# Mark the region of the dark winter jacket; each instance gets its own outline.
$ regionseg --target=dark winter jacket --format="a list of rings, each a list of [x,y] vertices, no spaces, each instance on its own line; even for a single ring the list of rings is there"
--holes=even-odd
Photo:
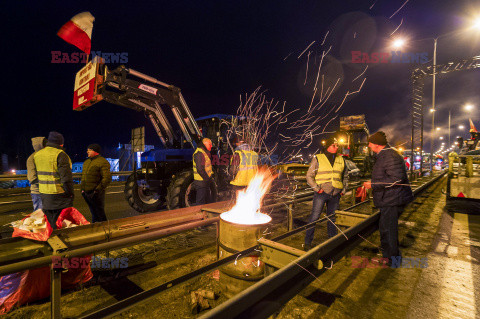
[[[73,180],[71,168],[71,162],[69,156],[65,152],[61,152],[57,158],[57,165],[61,183],[65,193],[61,194],[41,194],[42,204],[44,210],[53,210],[62,209],[73,206],[74,195]],[[59,145],[47,142],[46,146],[62,149]]]
[[[197,152],[194,156],[193,160],[195,161],[196,166],[198,174],[203,178],[203,181],[199,181],[202,182],[211,182],[213,178],[213,174],[210,178],[205,170],[205,157],[203,153],[199,152]],[[207,155],[210,159],[211,161],[211,156],[210,151],[209,151],[205,148],[204,144],[200,142],[197,147],[202,149]]]
[[[39,188],[37,172],[34,160],[34,156],[36,152],[44,148],[46,142],[46,138],[44,137],[35,137],[31,139],[32,141],[32,145],[34,149],[35,152],[31,154],[28,158],[26,163],[27,169],[27,178],[31,186],[30,187],[31,193],[35,194],[39,194]]]
[[[387,146],[377,154],[376,162],[373,167],[371,183],[372,181],[373,200],[376,207],[397,206],[405,205],[413,200],[413,194],[410,186],[404,186],[409,183],[403,157],[387,144]]]
[[[89,158],[83,163],[81,183],[81,190],[89,192],[90,191],[96,191],[100,192],[105,190],[108,185],[110,184],[111,180],[110,164],[103,156],[98,155],[91,158]]]

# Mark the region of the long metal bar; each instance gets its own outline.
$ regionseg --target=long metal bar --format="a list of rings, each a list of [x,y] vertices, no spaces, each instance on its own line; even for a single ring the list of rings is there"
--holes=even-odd
[[[83,256],[94,253],[107,250],[114,249],[135,244],[140,242],[157,239],[166,236],[203,226],[206,226],[217,222],[219,218],[212,218],[208,219],[184,224],[154,231],[147,234],[142,234],[114,240],[108,242],[73,250],[68,250],[55,255],[63,258],[67,258]],[[0,266],[0,277],[7,274],[50,265],[52,262],[52,255],[15,263],[10,265]]]
[[[166,88],[171,88],[171,85],[168,84],[160,81],[150,76],[144,74],[135,70],[131,69],[127,69],[127,72],[133,75],[143,79],[151,82],[165,87]]]

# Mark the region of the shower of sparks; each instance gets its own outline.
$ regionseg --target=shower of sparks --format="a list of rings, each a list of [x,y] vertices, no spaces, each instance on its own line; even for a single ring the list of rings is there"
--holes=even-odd
[[[406,0],[399,9],[392,14],[389,18],[390,19],[398,13],[409,1],[410,0]]]
[[[304,51],[302,51],[302,53],[296,58],[299,59],[313,44],[317,41],[312,41],[307,47],[307,49],[306,47]]]
[[[371,5],[369,9],[371,10],[375,4],[376,4],[378,0],[375,0],[373,4]]]
[[[309,51],[307,56],[307,60],[306,69],[305,78],[304,85],[306,85],[308,74],[309,60],[311,52],[312,51]]]
[[[399,29],[403,22],[403,18],[402,18],[400,23],[397,27],[390,35],[391,36]]]
[[[290,52],[283,60],[285,61],[293,52]]]
[[[351,81],[353,82],[357,80],[359,78],[365,73],[368,68],[368,64],[360,75],[359,75],[354,79]]]
[[[329,33],[329,31],[327,31],[327,33],[325,35],[323,40],[321,44],[323,46],[327,37]]]

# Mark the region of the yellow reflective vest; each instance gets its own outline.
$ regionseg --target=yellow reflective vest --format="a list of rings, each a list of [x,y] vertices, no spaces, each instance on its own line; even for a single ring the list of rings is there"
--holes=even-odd
[[[315,182],[319,185],[324,183],[331,182],[333,187],[339,189],[343,189],[344,186],[342,182],[343,173],[345,166],[344,160],[341,155],[336,155],[333,167],[327,157],[323,154],[317,154],[316,156],[318,163],[318,169],[315,178]]]
[[[240,150],[236,150],[234,154],[237,153],[240,158],[240,162],[237,173],[234,179],[229,183],[236,186],[247,186],[253,178],[257,172],[258,168],[257,161],[258,163],[258,154],[253,151]],[[233,161],[233,156],[231,161]]]
[[[60,178],[58,171],[57,160],[60,153],[64,152],[63,150],[48,146],[43,149],[39,151],[34,154],[34,158],[39,184],[39,192],[43,194],[61,194],[65,192],[63,188],[61,183]],[[67,154],[71,168],[72,164],[70,159]]]
[[[201,148],[197,148],[193,155],[193,164],[194,180],[201,181],[203,181],[203,179],[200,174],[199,175],[197,169],[196,164],[194,158],[196,153],[199,152],[203,153],[205,160],[205,170],[208,176],[211,177],[213,173],[211,161],[209,157],[205,151]]]

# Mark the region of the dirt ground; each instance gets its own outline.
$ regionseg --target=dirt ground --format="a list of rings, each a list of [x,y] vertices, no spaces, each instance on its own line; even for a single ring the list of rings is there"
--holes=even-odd
[[[76,291],[62,292],[62,317],[69,318],[81,316],[139,292],[149,289],[216,261],[216,229],[212,226],[206,230],[196,230],[119,250],[110,252],[110,257],[129,257],[129,268],[122,271],[95,271],[93,281]],[[422,277],[422,269],[368,269],[352,268],[349,256],[340,261],[284,306],[277,318],[365,318],[376,317],[405,318]],[[409,205],[400,219],[399,235],[403,256],[414,257],[426,257],[430,251],[439,227],[444,205],[444,195],[440,192],[445,183],[442,182],[428,190]],[[227,300],[222,294],[218,279],[218,272],[212,272],[171,288],[119,315],[114,318],[135,318],[139,317],[164,318],[193,318],[197,316],[191,314],[189,303],[191,290],[203,289],[211,290],[220,295],[218,299],[210,302],[213,307]],[[4,318],[49,318],[49,300],[42,300],[10,312]],[[378,257],[379,236],[377,231],[352,252],[350,256]],[[311,209],[311,202],[297,204],[294,216],[299,224],[306,221]],[[274,214],[272,237],[285,231],[286,220],[284,211]],[[304,232],[281,242],[302,249]],[[326,239],[326,226],[322,225],[316,230],[314,244],[318,244]],[[371,213],[372,207],[368,204],[356,212]],[[341,208],[351,204],[342,202]]]

